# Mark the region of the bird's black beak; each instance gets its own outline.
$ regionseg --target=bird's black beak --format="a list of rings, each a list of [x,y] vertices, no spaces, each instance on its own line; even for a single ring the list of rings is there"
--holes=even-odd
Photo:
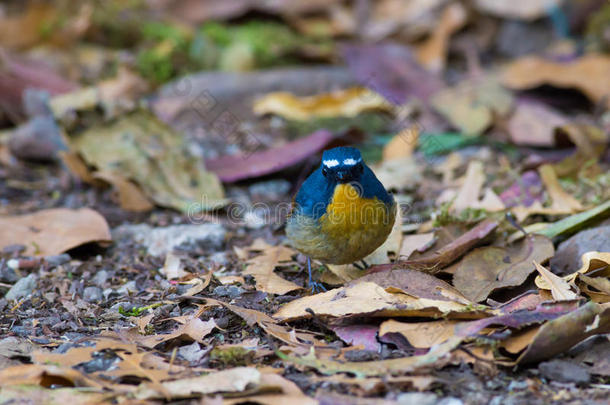
[[[347,182],[351,180],[351,175],[349,171],[347,170],[338,170],[337,172],[336,170],[335,176],[338,182],[343,183]]]

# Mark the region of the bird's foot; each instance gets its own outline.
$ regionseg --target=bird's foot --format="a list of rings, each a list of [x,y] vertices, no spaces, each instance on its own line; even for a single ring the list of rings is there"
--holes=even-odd
[[[325,292],[328,290],[322,285],[324,284],[311,280],[310,280],[308,284],[308,287],[311,293],[314,294],[321,292]]]
[[[360,259],[360,263],[356,262],[353,263],[353,266],[360,270],[365,270],[369,268],[370,266],[367,262],[362,259],[361,261]]]

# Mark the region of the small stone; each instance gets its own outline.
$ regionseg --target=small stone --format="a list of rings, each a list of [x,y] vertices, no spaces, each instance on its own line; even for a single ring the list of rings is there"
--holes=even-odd
[[[98,302],[102,301],[103,297],[103,293],[101,288],[93,286],[89,286],[91,287],[86,287],[83,292],[83,299],[88,302]]]
[[[567,383],[584,384],[588,383],[590,380],[590,373],[584,368],[571,362],[562,360],[551,360],[553,361],[544,362],[539,364],[538,369],[541,375],[549,380]]]
[[[280,200],[289,192],[291,187],[291,183],[286,180],[280,179],[276,180],[271,180],[257,183],[253,184],[249,187],[249,191],[253,199],[265,201],[276,201]]]
[[[520,380],[522,381],[516,380],[514,380],[509,383],[507,390],[510,392],[515,391],[521,391],[527,389],[529,385],[527,381],[525,380]]]
[[[178,355],[188,361],[192,363],[198,363],[206,356],[207,352],[206,350],[202,350],[198,342],[193,342],[192,344],[180,347],[178,350]]]
[[[462,405],[464,404],[462,400],[458,398],[452,397],[446,397],[437,402],[437,405]]]
[[[2,261],[0,261],[0,282],[7,283],[15,283],[19,280],[19,276],[14,268],[6,264]]]
[[[195,225],[176,225],[165,227],[154,228],[146,224],[130,225],[123,225],[116,228],[112,231],[113,239],[119,241],[126,238],[130,238],[146,247],[149,254],[155,256],[162,256],[173,251],[174,249],[179,247],[185,250],[192,250],[193,247],[199,247],[209,250],[220,250],[224,242],[226,231],[222,225],[214,223],[207,223]]]
[[[104,270],[99,270],[95,275],[92,280],[95,285],[102,288],[108,279],[109,275],[108,271]]]
[[[243,294],[244,290],[240,287],[233,285],[223,285],[216,287],[213,291],[214,294],[221,297],[227,297],[231,299],[233,299]]]
[[[414,392],[399,394],[396,399],[397,403],[401,405],[432,405],[436,404],[438,397],[434,394],[430,393]]]
[[[70,262],[71,258],[69,254],[64,253],[64,254],[48,256],[45,257],[46,262],[53,267],[56,267],[64,264]]]
[[[120,295],[127,295],[131,292],[132,293],[138,292],[138,291],[135,280],[131,280],[120,287],[115,291]]]
[[[221,266],[225,266],[229,264],[229,258],[227,252],[223,251],[219,252],[216,252],[209,256],[209,260],[214,263]]]
[[[8,300],[16,300],[30,295],[36,287],[36,276],[33,274],[31,274],[26,277],[22,278],[16,282],[6,294],[5,297]]]

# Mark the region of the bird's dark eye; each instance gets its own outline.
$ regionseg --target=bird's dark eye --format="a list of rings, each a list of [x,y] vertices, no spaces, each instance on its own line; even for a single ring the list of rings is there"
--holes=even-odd
[[[328,172],[328,169],[325,167],[323,167],[322,170],[322,174],[325,176],[327,176]]]
[[[364,166],[361,164],[359,164],[357,168],[357,170],[361,175],[364,171]]]

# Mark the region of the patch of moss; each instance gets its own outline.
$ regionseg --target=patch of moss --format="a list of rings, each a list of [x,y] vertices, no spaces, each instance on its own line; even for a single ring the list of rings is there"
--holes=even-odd
[[[244,366],[248,364],[252,361],[254,355],[253,351],[242,347],[236,346],[237,347],[224,348],[222,349],[217,347],[212,350],[210,354],[210,360],[220,363],[224,367],[233,366],[231,367],[240,366]]]

